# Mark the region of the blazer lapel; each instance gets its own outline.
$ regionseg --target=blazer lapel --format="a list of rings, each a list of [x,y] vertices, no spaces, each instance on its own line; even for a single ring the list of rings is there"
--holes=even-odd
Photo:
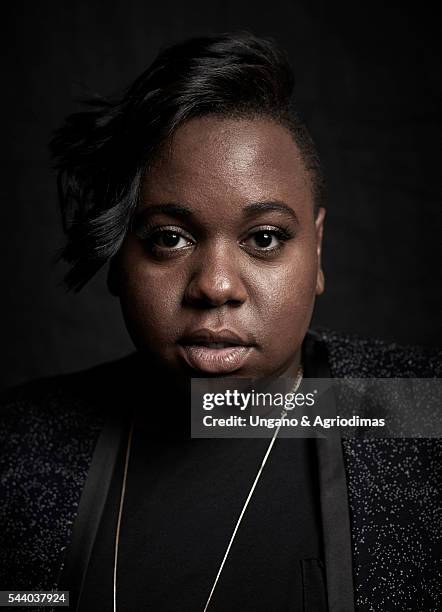
[[[326,438],[317,438],[315,441],[319,475],[320,500],[323,534],[329,612],[354,612],[354,597],[352,563],[352,548],[348,497],[342,443],[339,430],[331,428]],[[331,378],[326,347],[314,333],[308,332],[303,345],[304,373],[305,378]],[[327,416],[336,416],[336,400],[334,392],[331,387],[322,399],[326,404]]]

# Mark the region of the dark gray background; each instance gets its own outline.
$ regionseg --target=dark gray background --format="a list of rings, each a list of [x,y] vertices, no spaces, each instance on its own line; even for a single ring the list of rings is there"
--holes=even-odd
[[[78,295],[67,295],[60,284],[64,269],[51,261],[63,241],[57,211],[55,182],[47,150],[48,139],[65,115],[79,108],[74,100],[93,92],[112,93],[124,87],[150,63],[159,47],[192,35],[243,28],[260,35],[273,35],[290,54],[297,78],[297,101],[317,141],[329,181],[329,204],[324,262],[328,290],[318,303],[314,322],[320,325],[394,341],[432,346],[440,343],[439,307],[440,283],[439,263],[441,174],[441,69],[438,20],[427,12],[427,2],[411,9],[402,3],[285,2],[274,0],[263,5],[226,0],[209,2],[85,1],[69,2],[11,2],[3,19],[6,30],[2,87],[3,91],[1,240],[3,245],[1,319],[4,362],[0,383],[1,387],[42,375],[71,371],[122,355],[132,350],[115,299],[107,295],[104,272]]]

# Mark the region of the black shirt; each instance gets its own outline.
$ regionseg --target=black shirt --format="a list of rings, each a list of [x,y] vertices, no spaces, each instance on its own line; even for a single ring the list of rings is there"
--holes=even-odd
[[[145,438],[142,431],[135,428],[121,526],[118,565],[117,610],[197,611],[203,610],[237,520],[270,440],[245,439],[197,440],[163,440],[159,431],[157,440]],[[304,592],[303,581],[311,580],[305,587],[316,592],[322,581],[321,563],[322,547],[315,459],[312,439],[277,439],[240,526],[208,610],[279,611],[303,609]],[[113,588],[112,578],[115,535],[123,463],[120,459],[113,480],[88,569],[80,607],[81,611],[111,608]],[[326,596],[319,592],[319,601]]]

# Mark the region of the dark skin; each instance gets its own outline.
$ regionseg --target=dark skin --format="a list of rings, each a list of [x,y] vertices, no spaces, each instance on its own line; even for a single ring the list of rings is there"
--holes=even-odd
[[[114,265],[112,288],[118,294],[129,333],[138,349],[154,357],[157,365],[178,377],[230,376],[239,377],[295,376],[300,363],[301,345],[309,325],[316,296],[324,290],[324,278],[321,266],[321,247],[325,210],[321,208],[315,218],[310,176],[290,131],[269,118],[237,119],[207,116],[190,120],[179,128],[146,174],[132,229],[127,235]],[[238,335],[245,346],[202,345],[206,338],[188,339],[189,334],[202,329],[216,333],[225,329]]]

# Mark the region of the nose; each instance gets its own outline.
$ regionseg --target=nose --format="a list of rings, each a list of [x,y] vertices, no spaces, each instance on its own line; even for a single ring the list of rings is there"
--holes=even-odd
[[[190,274],[190,279],[185,291],[184,300],[186,304],[201,308],[208,308],[219,307],[227,304],[238,306],[245,302],[247,298],[246,288],[242,280],[239,258],[232,254],[232,248],[225,244],[223,245],[216,245],[209,249],[200,252],[200,256]]]

